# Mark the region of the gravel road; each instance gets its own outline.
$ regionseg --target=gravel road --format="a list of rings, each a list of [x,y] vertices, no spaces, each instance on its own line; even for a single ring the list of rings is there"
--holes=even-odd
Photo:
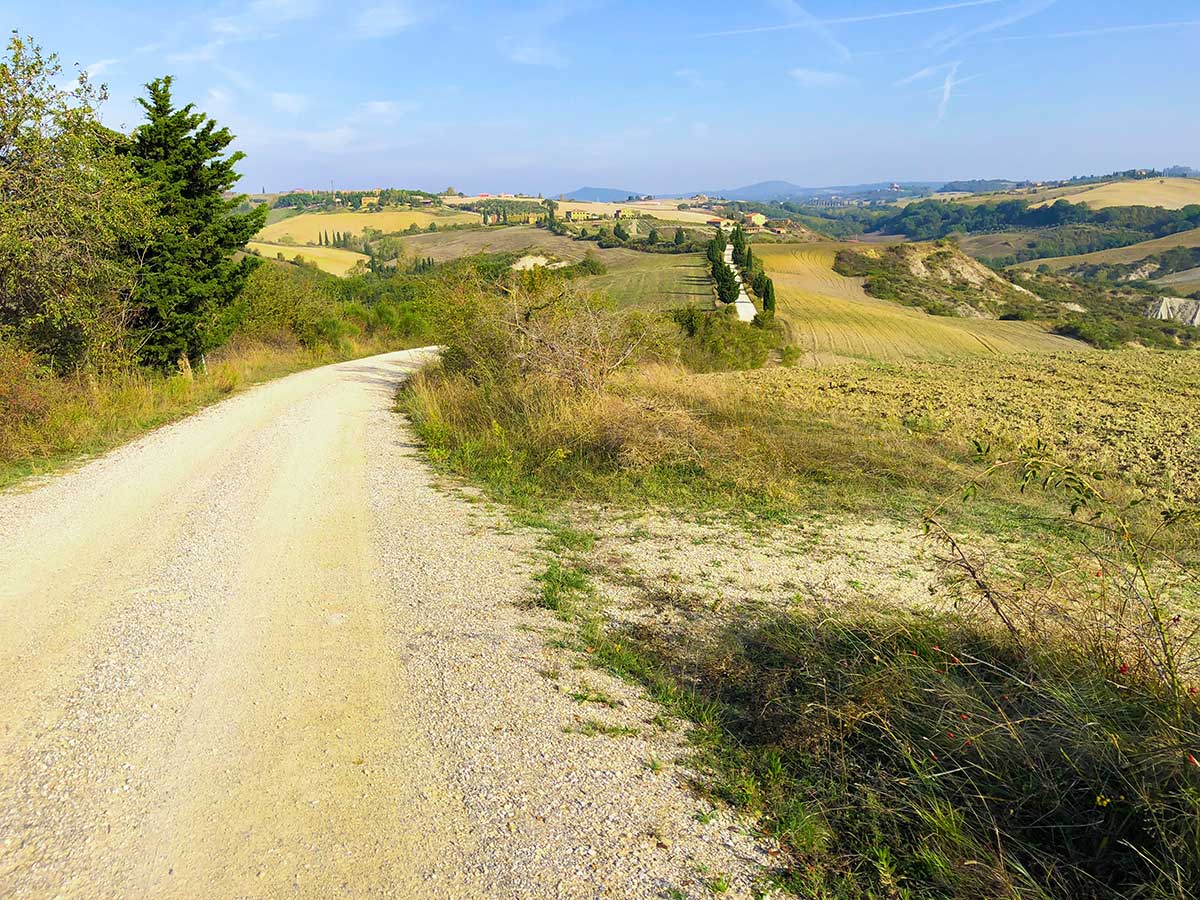
[[[550,616],[522,606],[536,564],[536,537],[510,529],[482,504],[440,485],[418,457],[402,419],[390,410],[399,381],[431,355],[420,349],[325,367],[257,387],[60,476],[0,496],[0,898],[420,898],[704,896],[706,877],[730,876],[733,896],[745,896],[766,851],[726,816],[695,818],[700,802],[686,791],[680,734],[652,726],[656,710],[627,686],[585,669],[545,641]],[[616,700],[612,705],[581,704],[569,696],[583,682]],[[589,736],[577,725],[592,718],[637,734]]]

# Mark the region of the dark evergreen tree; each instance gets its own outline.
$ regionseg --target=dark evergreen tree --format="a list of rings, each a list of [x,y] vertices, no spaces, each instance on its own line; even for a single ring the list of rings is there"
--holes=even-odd
[[[135,296],[141,356],[149,363],[165,369],[183,359],[202,362],[204,353],[221,342],[232,324],[226,314],[258,260],[248,255],[236,261],[233,256],[265,224],[266,204],[243,213],[233,212],[246,197],[224,198],[239,178],[234,168],[244,155],[240,152],[224,155],[234,136],[189,104],[176,109],[171,98],[172,79],[168,76],[147,84],[148,98],[139,98],[148,120],[134,131],[127,151],[136,172],[156,194],[163,223],[158,239],[150,244],[142,263],[141,279]]]
[[[686,243],[686,234],[681,226],[676,228],[674,238],[674,244],[678,247]]]
[[[652,226],[647,237],[647,243],[650,245],[656,245],[659,241],[659,235],[657,229]]]

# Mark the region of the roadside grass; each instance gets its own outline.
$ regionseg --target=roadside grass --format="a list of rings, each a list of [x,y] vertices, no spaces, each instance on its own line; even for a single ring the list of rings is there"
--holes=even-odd
[[[835,611],[800,609],[763,618],[732,617],[717,639],[695,640],[652,623],[615,625],[592,581],[602,573],[585,551],[561,549],[549,559],[544,581],[571,585],[552,608],[572,629],[557,642],[586,662],[641,686],[668,714],[690,722],[691,767],[699,792],[746,815],[752,827],[785,849],[772,878],[776,885],[802,897],[1147,897],[1184,899],[1200,874],[1200,712],[1196,699],[1200,670],[1190,617],[1174,618],[1173,574],[1150,575],[1128,552],[1140,542],[1094,541],[1090,585],[1067,603],[1054,591],[1059,572],[1035,584],[1021,571],[983,576],[978,608],[939,612],[898,609],[885,598],[862,598]],[[621,736],[592,719],[569,730]],[[1000,602],[1003,616],[988,614],[983,593]],[[603,702],[581,687],[577,702]]]
[[[0,489],[25,477],[58,470],[77,459],[97,455],[155,428],[183,418],[246,388],[304,369],[401,348],[405,345],[392,337],[368,337],[345,342],[338,346],[302,347],[283,334],[273,342],[239,338],[210,356],[207,371],[188,376],[133,369],[102,376],[77,375],[61,379],[44,375],[0,346],[0,405],[7,413],[0,422]]]

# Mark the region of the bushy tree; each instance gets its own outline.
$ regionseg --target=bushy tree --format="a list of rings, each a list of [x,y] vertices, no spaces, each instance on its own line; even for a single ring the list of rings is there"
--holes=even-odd
[[[656,245],[659,241],[659,234],[656,228],[651,227],[647,236],[647,243],[650,245]]]
[[[147,363],[165,368],[185,359],[195,361],[228,335],[221,332],[222,314],[233,302],[258,261],[248,256],[236,261],[233,255],[265,224],[265,206],[242,214],[233,212],[244,198],[223,198],[239,179],[234,167],[245,155],[239,152],[225,155],[234,135],[189,104],[176,109],[171,96],[172,79],[168,76],[147,84],[148,97],[139,99],[148,120],[134,131],[128,152],[135,169],[157,198],[164,227],[143,258],[141,281],[136,292],[142,356]]]
[[[613,234],[619,241],[627,241],[629,238],[629,232],[621,222],[617,221],[613,229]]]
[[[674,236],[674,244],[678,247],[686,243],[686,233],[682,227],[677,227]]]
[[[59,370],[81,367],[103,368],[122,364],[126,353],[126,334],[134,312],[130,298],[137,280],[137,260],[154,233],[154,202],[120,151],[124,138],[100,125],[97,112],[106,95],[81,76],[73,87],[62,87],[60,62],[27,39],[14,35],[0,64],[0,337],[23,345]]]

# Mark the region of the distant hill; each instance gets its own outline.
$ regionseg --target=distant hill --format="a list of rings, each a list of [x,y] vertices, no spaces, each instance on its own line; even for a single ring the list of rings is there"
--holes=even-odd
[[[826,197],[835,195],[845,197],[896,191],[891,182],[817,187],[807,187],[784,181],[765,181],[737,188],[700,192],[711,197],[721,197],[731,200],[741,200],[753,202],[765,202],[791,200],[810,197]],[[940,188],[945,182],[898,182],[899,192],[914,192],[930,191]]]
[[[564,199],[581,202],[620,202],[625,201],[631,196],[640,197],[645,195],[634,191],[595,187],[582,187],[574,191],[563,195]]]
[[[988,193],[1009,190],[1013,188],[1028,186],[1029,182],[1025,181],[1021,182],[1003,179],[972,179],[968,180],[948,182],[940,188],[940,192],[949,193]]]

